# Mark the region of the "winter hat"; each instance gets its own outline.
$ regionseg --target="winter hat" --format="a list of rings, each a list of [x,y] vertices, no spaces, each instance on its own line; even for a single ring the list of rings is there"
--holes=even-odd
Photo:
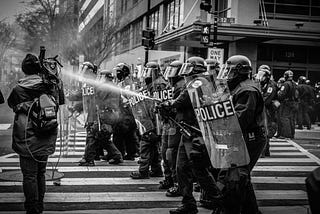
[[[22,70],[24,73],[29,75],[34,74],[40,73],[40,66],[38,58],[35,55],[31,54],[27,54],[25,58],[23,59],[22,64]]]

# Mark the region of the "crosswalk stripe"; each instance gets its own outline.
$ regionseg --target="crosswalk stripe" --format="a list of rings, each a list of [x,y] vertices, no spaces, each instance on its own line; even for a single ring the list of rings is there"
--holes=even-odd
[[[77,203],[108,202],[113,202],[122,201],[131,202],[168,201],[181,201],[181,198],[179,197],[174,198],[165,196],[164,192],[98,192],[100,193],[92,192],[87,192],[67,193],[56,193],[48,192],[45,196],[44,201],[47,203]],[[274,190],[257,190],[255,192],[258,200],[271,200],[269,199],[286,200],[290,199],[293,200],[306,200],[307,198],[306,192],[301,190],[288,190],[284,191]],[[25,201],[23,193],[0,193],[0,201],[3,203],[21,203]],[[199,193],[195,193],[194,196],[199,199]]]
[[[281,150],[290,151],[296,151],[294,150],[300,151],[298,149],[292,146],[293,147],[270,147],[270,151],[283,151]]]
[[[281,162],[291,162],[302,163],[306,163],[311,162],[309,163],[314,163],[314,161],[312,159],[308,158],[274,158],[270,157],[272,158],[260,158],[258,161],[258,163],[262,163]],[[60,157],[59,162],[64,163],[76,163],[81,159],[79,158],[61,158]],[[2,160],[0,159],[2,163],[18,163],[20,159],[16,158],[9,158]],[[58,161],[58,158],[49,158],[49,161],[47,162],[53,162],[53,163]],[[0,168],[2,168],[1,166]]]
[[[128,165],[121,165],[123,166],[118,165],[114,166],[115,165],[103,165],[97,166],[98,165],[92,167],[82,166],[65,166],[59,167],[58,165],[57,170],[60,172],[108,172],[117,171],[115,172],[124,171],[131,171],[138,170],[139,165],[126,166]],[[252,171],[271,171],[302,172],[306,172],[310,171],[310,172],[317,168],[319,166],[255,166]],[[19,169],[19,167],[11,167],[11,169]],[[7,169],[10,167],[4,168],[6,167],[0,167],[3,169]],[[48,166],[47,169],[51,169],[53,168]]]
[[[262,163],[269,162],[267,163],[274,162],[288,162],[303,163],[301,162],[305,163],[307,162],[314,163],[314,161],[309,158],[261,158],[257,161],[260,163]]]
[[[137,185],[142,184],[146,185],[151,184],[157,185],[164,178],[159,178],[141,179],[143,180],[136,179],[132,179],[128,177],[124,178],[62,178],[61,181],[61,185],[70,185],[74,186],[79,185]],[[283,184],[304,184],[305,182],[305,178],[303,177],[252,177],[252,181],[254,184],[257,183]],[[0,186],[21,186],[22,182],[1,181]],[[50,186],[54,185],[54,181],[47,181],[45,184]]]

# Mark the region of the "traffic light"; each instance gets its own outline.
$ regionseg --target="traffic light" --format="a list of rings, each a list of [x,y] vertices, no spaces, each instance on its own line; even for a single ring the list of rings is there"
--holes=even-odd
[[[201,39],[200,43],[203,44],[208,45],[210,42],[210,24],[204,24],[203,26],[202,24],[201,35]]]
[[[212,3],[211,0],[202,0],[200,4],[200,9],[205,11],[210,12],[212,7]]]
[[[155,31],[151,29],[147,29],[149,30],[143,30],[142,33],[142,45],[146,47],[147,48],[152,49],[154,47],[154,43]]]

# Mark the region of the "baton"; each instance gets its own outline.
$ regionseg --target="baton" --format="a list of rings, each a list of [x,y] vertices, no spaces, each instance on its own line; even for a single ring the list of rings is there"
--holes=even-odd
[[[170,120],[181,129],[184,134],[189,138],[193,137],[192,136],[192,134],[188,131],[190,130],[188,130],[182,125],[180,125],[182,124],[178,122],[171,117],[170,116],[168,117],[169,119]]]

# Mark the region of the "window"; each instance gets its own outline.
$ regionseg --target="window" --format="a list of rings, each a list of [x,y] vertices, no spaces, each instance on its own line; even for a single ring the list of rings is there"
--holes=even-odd
[[[267,18],[272,19],[294,20],[311,21],[320,22],[320,1],[318,0],[265,0],[265,7],[267,14]]]
[[[142,20],[138,20],[137,22],[133,23],[132,27],[133,35],[133,46],[136,46],[141,44],[142,36],[142,24],[143,24]]]
[[[128,0],[121,0],[121,14],[125,13],[127,11],[128,7]]]
[[[149,24],[150,28],[155,30],[155,35],[158,35],[159,33],[159,7],[158,9],[151,14],[150,13],[149,20]]]
[[[121,43],[121,48],[122,52],[124,50],[128,50],[130,45],[130,29],[131,28],[127,27],[121,31],[121,37],[120,35]]]
[[[174,0],[172,1],[166,5],[165,9],[166,15],[166,25],[164,30],[168,31],[173,30],[180,27],[183,22],[183,11],[184,5],[183,7],[184,1],[185,0]]]

